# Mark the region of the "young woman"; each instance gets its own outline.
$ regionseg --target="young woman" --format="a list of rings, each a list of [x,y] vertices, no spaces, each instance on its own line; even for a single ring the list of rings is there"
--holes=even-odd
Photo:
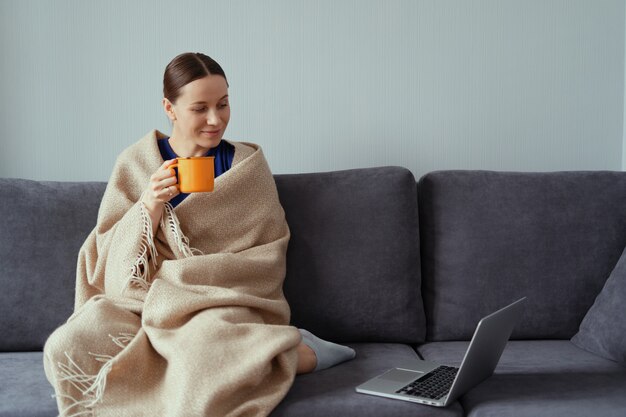
[[[289,308],[282,292],[289,230],[269,168],[258,145],[222,140],[230,118],[227,78],[219,64],[204,54],[185,52],[167,65],[164,77],[164,109],[172,124],[171,137],[154,130],[119,155],[100,207],[97,224],[81,248],[78,261],[74,315],[50,336],[44,350],[44,368],[54,389],[61,416],[266,416],[280,402],[293,382],[294,374],[323,369],[355,357],[352,349],[321,340],[308,332],[289,326]],[[172,165],[176,157],[215,156],[215,190],[210,193],[180,194]]]

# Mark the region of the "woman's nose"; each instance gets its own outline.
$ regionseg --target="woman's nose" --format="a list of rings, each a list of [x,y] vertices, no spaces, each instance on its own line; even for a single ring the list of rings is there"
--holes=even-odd
[[[214,109],[210,109],[208,112],[207,117],[207,124],[209,125],[213,125],[218,124],[219,120],[219,118],[216,111]]]

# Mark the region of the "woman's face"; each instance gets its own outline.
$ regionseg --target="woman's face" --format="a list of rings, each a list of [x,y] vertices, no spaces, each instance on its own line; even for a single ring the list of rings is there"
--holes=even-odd
[[[228,98],[228,88],[225,78],[219,75],[209,75],[185,85],[175,103],[171,103],[168,99],[163,99],[164,109],[173,124],[172,136],[169,143],[178,155],[184,157],[204,155],[211,148],[217,147],[223,136],[230,119],[230,110]]]

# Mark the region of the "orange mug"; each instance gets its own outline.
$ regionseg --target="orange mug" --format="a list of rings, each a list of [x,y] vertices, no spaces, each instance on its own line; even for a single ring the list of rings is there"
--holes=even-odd
[[[181,157],[177,158],[177,162],[169,166],[169,168],[178,168],[178,187],[181,193],[204,192],[211,192],[214,188],[214,156],[206,157]]]

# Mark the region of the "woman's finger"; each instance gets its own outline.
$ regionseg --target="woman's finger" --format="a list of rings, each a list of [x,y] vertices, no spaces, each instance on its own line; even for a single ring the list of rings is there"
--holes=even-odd
[[[162,187],[173,186],[171,185],[177,184],[177,180],[176,176],[171,176],[173,177],[168,177],[161,180],[158,184]]]
[[[162,189],[159,195],[159,199],[164,202],[170,201],[173,198],[180,194],[178,188],[173,185],[172,185]]]
[[[168,168],[171,163],[167,165],[166,166],[165,163],[152,175],[151,180],[158,181],[156,182],[161,181],[167,178],[176,177],[175,172],[173,168]],[[172,160],[175,161],[177,160]],[[167,160],[166,163],[168,162]]]

